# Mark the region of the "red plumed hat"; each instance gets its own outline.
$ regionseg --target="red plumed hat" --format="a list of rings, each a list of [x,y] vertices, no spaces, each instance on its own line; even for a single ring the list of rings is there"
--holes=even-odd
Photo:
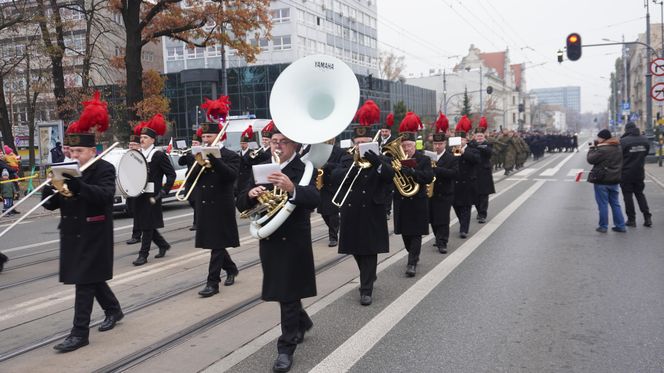
[[[146,124],[146,122],[140,122],[133,128],[132,133],[135,135],[140,136],[141,132],[141,130]]]
[[[85,101],[83,103],[84,109],[78,121],[78,127],[81,132],[87,132],[95,126],[97,132],[105,132],[109,126],[109,116],[106,102],[100,100],[100,92],[96,91],[91,100]]]
[[[381,128],[390,129],[394,124],[394,115],[393,113],[389,113],[386,118],[386,120],[385,125]]]
[[[417,131],[423,128],[421,120],[414,112],[407,112],[399,127],[399,131],[402,137],[402,141],[416,141]]]
[[[81,133],[80,128],[77,121],[74,121],[68,126],[65,132],[66,134],[75,133]]]
[[[211,121],[219,121],[220,118],[225,121],[229,113],[231,104],[229,96],[220,96],[217,100],[211,100],[205,97],[205,102],[201,106],[201,108],[206,110],[207,114],[207,118]]]
[[[276,127],[273,121],[272,120],[261,130],[263,138],[264,137],[271,138],[273,134],[280,133],[278,129]]]
[[[163,136],[166,132],[167,128],[165,120],[162,114],[156,114],[148,121],[144,123],[141,129],[141,133],[149,136],[155,138],[158,136]]]
[[[439,116],[435,123],[435,132],[438,133],[445,133],[448,131],[449,127],[449,121],[447,117],[441,112],[440,114],[439,112]]]
[[[363,126],[370,126],[375,123],[379,122],[380,118],[380,109],[377,105],[373,100],[367,100],[358,110],[356,114],[355,119]]]
[[[241,142],[249,142],[253,139],[254,135],[253,133],[253,129],[251,125],[249,125],[241,134]]]
[[[196,136],[200,139],[202,136],[203,132],[203,128],[201,127],[199,127],[196,132]]]
[[[472,124],[471,120],[466,116],[468,115],[463,115],[457,124],[455,128],[456,133],[457,132],[462,132],[467,133],[471,131],[472,129]]]
[[[485,116],[483,116],[480,118],[479,125],[479,131],[481,132],[485,132],[488,128],[488,122]]]

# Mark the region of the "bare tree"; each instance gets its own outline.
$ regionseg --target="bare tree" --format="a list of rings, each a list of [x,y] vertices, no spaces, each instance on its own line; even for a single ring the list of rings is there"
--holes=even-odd
[[[382,52],[380,56],[379,63],[379,68],[380,78],[391,81],[396,81],[405,79],[402,74],[406,67],[404,60],[405,60],[405,56],[397,56],[391,52]]]

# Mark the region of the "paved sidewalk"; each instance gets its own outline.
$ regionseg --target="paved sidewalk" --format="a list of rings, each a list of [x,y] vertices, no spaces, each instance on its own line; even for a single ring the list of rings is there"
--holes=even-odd
[[[655,184],[662,188],[659,190],[660,192],[664,190],[664,167],[659,167],[657,163],[648,163],[645,165],[646,177],[652,179]]]
[[[19,201],[15,201],[15,205],[20,202],[21,203],[17,208],[20,214],[5,216],[0,221],[3,223],[12,222],[20,218],[31,209],[41,202],[41,193],[37,193],[26,200],[23,196]],[[43,208],[38,208],[35,212],[30,215],[31,218],[42,216],[50,215],[56,213],[56,212],[49,211]]]

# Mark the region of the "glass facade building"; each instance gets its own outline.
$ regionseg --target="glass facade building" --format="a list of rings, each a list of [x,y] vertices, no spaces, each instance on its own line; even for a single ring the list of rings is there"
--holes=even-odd
[[[537,97],[538,103],[549,105],[559,105],[571,111],[579,113],[581,112],[580,86],[568,86],[566,87],[544,88],[531,90],[531,94]]]

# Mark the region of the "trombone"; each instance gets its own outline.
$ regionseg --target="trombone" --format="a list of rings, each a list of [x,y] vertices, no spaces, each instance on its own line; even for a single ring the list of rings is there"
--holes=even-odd
[[[50,183],[56,188],[53,194],[43,200],[27,212],[20,218],[13,223],[0,233],[0,238],[4,236],[8,231],[12,229],[49,200],[58,193],[61,193],[64,197],[69,197],[72,195],[63,181],[57,181],[49,178],[41,184],[25,197],[23,200],[27,200],[31,196],[39,190]],[[81,173],[110,152],[113,148],[117,147],[120,143],[116,142],[93,159],[80,168]],[[7,213],[15,208],[21,203],[17,203],[12,209],[9,209],[5,212]]]
[[[188,190],[186,194],[182,196],[184,189],[188,183],[189,179],[193,174],[193,172],[196,167],[192,167],[187,173],[184,180],[178,189],[176,193],[175,198],[179,201],[186,201],[189,197],[193,191],[200,177],[206,169],[211,167],[209,160],[203,158],[202,153],[197,153],[195,156],[195,160],[200,167],[199,171]],[[226,121],[214,140],[210,146],[216,146],[223,136],[227,130],[229,125],[230,121]]]
[[[367,169],[371,167],[371,163],[370,163],[364,159],[360,158],[359,151],[359,145],[356,144],[348,150],[348,154],[352,154],[354,158],[354,162],[349,168],[344,177],[340,185],[332,199],[332,203],[336,206],[339,207],[343,206],[355,182],[363,169]],[[351,182],[345,192],[343,190],[345,184],[351,172],[351,171],[357,167],[357,172],[353,177]],[[372,140],[372,142],[376,142],[381,131],[378,131]],[[342,199],[338,202],[337,200],[340,194],[341,192],[343,195]]]

